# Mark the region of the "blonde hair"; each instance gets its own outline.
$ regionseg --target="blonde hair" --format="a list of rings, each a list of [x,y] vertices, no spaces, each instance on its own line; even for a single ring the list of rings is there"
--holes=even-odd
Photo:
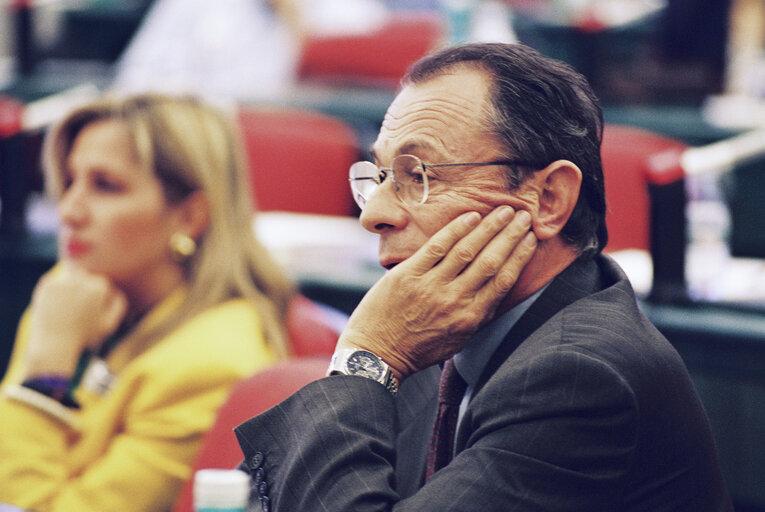
[[[286,312],[294,291],[292,284],[256,238],[253,229],[253,206],[249,179],[238,131],[234,129],[231,120],[218,110],[193,98],[145,94],[119,99],[104,99],[77,109],[70,113],[53,128],[45,140],[43,158],[47,191],[54,198],[61,197],[66,177],[66,160],[77,135],[87,125],[98,120],[119,120],[127,127],[141,163],[154,171],[162,183],[166,200],[171,204],[176,204],[198,189],[205,194],[210,210],[208,227],[197,241],[198,249],[185,265],[188,294],[182,305],[160,325],[148,329],[139,324],[129,336],[140,336],[134,356],[189,318],[210,307],[231,298],[244,297],[252,301],[260,313],[266,341],[278,356],[284,357],[289,353],[285,325]]]

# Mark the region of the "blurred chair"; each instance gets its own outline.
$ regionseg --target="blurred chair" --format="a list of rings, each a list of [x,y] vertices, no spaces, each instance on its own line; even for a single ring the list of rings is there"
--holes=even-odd
[[[627,126],[607,124],[604,129],[602,148],[602,156],[607,202],[607,224],[610,238],[605,252],[613,252],[628,249],[638,249],[650,252],[653,266],[653,279],[649,298],[658,302],[684,300],[687,295],[685,280],[685,249],[686,245],[685,194],[684,172],[680,164],[680,158],[687,145],[683,142],[641,129]]]
[[[193,472],[205,468],[217,468],[228,469],[235,468],[242,460],[243,456],[232,429],[250,418],[274,406],[307,384],[325,376],[329,361],[328,358],[296,358],[280,362],[274,366],[242,381],[235,387],[227,400],[221,408],[215,423],[210,431],[204,436],[201,449],[193,465]],[[193,473],[192,477],[185,483],[175,504],[172,512],[193,512]]]
[[[392,14],[386,22],[377,30],[370,33],[338,36],[309,36],[303,45],[301,56],[298,66],[298,78],[302,81],[317,81],[337,85],[354,85],[396,88],[408,67],[414,62],[441,43],[445,33],[442,21],[437,12],[402,12]]]
[[[241,461],[242,455],[232,430],[239,424],[280,402],[304,385],[324,375],[339,335],[337,323],[328,310],[304,296],[298,294],[291,302],[287,314],[287,329],[294,358],[280,363],[240,382],[232,391],[226,402],[221,408],[213,427],[204,436],[201,447],[193,466],[193,471],[205,468],[233,468]],[[193,473],[192,478],[184,484],[173,512],[192,511]]]
[[[341,330],[335,317],[339,312],[333,314],[325,307],[301,295],[297,295],[291,302],[287,314],[287,329],[293,356],[301,357],[322,356],[330,357],[333,353]]]
[[[250,169],[256,205],[259,211],[287,211],[305,213],[340,215],[352,215],[357,211],[348,188],[347,178],[349,166],[358,159],[359,145],[355,131],[343,121],[325,114],[309,110],[241,106],[237,117]]]

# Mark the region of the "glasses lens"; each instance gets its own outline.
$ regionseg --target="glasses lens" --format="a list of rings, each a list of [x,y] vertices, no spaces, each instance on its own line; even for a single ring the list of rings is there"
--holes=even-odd
[[[419,158],[411,155],[400,155],[393,159],[392,164],[396,182],[396,192],[400,200],[406,204],[413,205],[423,203],[426,199],[428,187],[427,183],[427,179],[422,162]]]
[[[372,196],[379,186],[379,170],[377,166],[371,162],[365,161],[354,163],[350,168],[349,176],[351,189],[354,199],[360,208],[364,208],[365,204]]]

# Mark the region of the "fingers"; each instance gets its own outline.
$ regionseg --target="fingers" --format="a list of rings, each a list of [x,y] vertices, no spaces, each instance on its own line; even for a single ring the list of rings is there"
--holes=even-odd
[[[480,213],[475,212],[468,212],[457,217],[450,222],[435,234],[413,255],[404,263],[411,268],[412,271],[419,273],[424,273],[430,270],[446,256],[455,244],[474,229],[481,221]]]
[[[476,288],[494,275],[505,261],[513,249],[528,231],[531,225],[531,215],[525,211],[514,212],[510,206],[501,206],[488,214],[476,228],[455,244],[447,256],[439,266],[439,270],[445,273],[445,279],[454,279],[458,275],[464,273],[466,277],[461,278],[466,281],[465,286],[472,282],[472,287]]]
[[[520,274],[533,255],[537,245],[537,240],[532,232],[527,232],[518,244],[514,246],[508,257],[504,261],[491,275],[476,292],[475,297],[477,303],[486,307],[495,303],[508,294],[510,290],[516,283]],[[499,250],[504,253],[505,248]],[[488,266],[484,270],[488,272]],[[496,237],[500,239],[504,237]]]
[[[464,280],[463,286],[476,289],[490,279],[495,277],[499,271],[531,228],[531,215],[525,211],[519,211],[513,217],[510,213],[510,222],[504,221],[504,226],[502,219],[507,219],[508,215],[503,207],[492,213],[497,213],[496,218],[492,219],[487,216],[485,229],[483,224],[457,245],[464,243],[471,247],[470,251],[466,250],[472,257],[459,279]],[[453,252],[458,253],[457,246]]]

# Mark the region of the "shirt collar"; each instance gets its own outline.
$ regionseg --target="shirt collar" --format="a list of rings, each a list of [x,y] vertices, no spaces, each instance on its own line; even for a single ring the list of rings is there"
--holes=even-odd
[[[454,356],[456,368],[470,388],[474,387],[489,360],[514,325],[546,288],[546,285],[523,301],[500,316],[495,318],[473,335],[463,350]]]

